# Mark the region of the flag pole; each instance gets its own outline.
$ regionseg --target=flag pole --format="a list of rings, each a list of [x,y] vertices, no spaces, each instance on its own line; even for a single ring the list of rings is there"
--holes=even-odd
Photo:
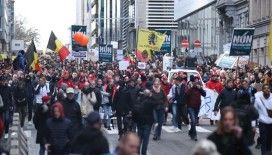
[[[239,77],[238,73],[239,61],[240,57],[239,55],[237,59],[236,70],[236,79],[240,78]]]

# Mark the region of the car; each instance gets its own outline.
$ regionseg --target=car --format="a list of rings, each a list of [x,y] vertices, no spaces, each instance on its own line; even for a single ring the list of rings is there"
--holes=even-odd
[[[195,77],[199,77],[200,81],[202,82],[203,86],[205,85],[200,74],[197,70],[185,69],[173,69],[169,71],[168,72],[168,82],[171,82],[173,79],[174,74],[181,72],[187,73],[187,76],[188,80],[187,78],[188,82],[190,79],[189,79],[191,75],[194,75]]]

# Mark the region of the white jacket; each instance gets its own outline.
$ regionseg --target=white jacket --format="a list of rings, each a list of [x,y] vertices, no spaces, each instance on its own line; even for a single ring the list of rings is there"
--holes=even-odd
[[[262,91],[255,93],[255,103],[254,105],[257,110],[259,114],[259,121],[265,124],[272,124],[272,118],[269,117],[267,111],[267,109],[272,110],[272,93],[270,93],[270,97],[267,99],[264,98],[263,93]]]

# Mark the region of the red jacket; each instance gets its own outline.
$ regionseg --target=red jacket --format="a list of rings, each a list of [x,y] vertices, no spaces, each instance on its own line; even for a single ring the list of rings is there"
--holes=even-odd
[[[200,108],[201,104],[201,96],[205,96],[204,97],[206,96],[206,92],[202,89],[198,89],[198,88],[193,87],[189,89],[186,93],[186,102],[188,107],[195,108]]]
[[[209,80],[206,85],[207,87],[208,88],[214,90],[219,94],[220,94],[223,89],[223,86],[221,82]]]
[[[165,95],[168,95],[170,91],[171,87],[172,86],[168,83],[161,82],[161,86],[163,91]]]
[[[74,84],[73,84],[72,80],[68,79],[63,79],[62,77],[62,79],[58,81],[57,85],[58,89],[61,89],[62,88],[62,84],[65,83],[67,86],[67,88],[70,87],[74,88]]]

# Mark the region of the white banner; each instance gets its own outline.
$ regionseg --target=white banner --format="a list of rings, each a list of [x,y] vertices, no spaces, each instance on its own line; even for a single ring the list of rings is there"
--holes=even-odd
[[[213,110],[214,110],[214,106],[217,98],[218,97],[218,93],[215,91],[210,89],[204,88],[204,89],[206,92],[206,97],[201,97],[201,105],[199,113],[199,116],[201,116],[205,115],[209,118],[213,120],[219,120],[219,115],[215,116]]]
[[[127,61],[119,61],[119,70],[127,70],[128,66],[129,66],[129,62]]]
[[[138,67],[137,65],[138,69],[146,69],[146,63],[144,62],[138,62]]]

